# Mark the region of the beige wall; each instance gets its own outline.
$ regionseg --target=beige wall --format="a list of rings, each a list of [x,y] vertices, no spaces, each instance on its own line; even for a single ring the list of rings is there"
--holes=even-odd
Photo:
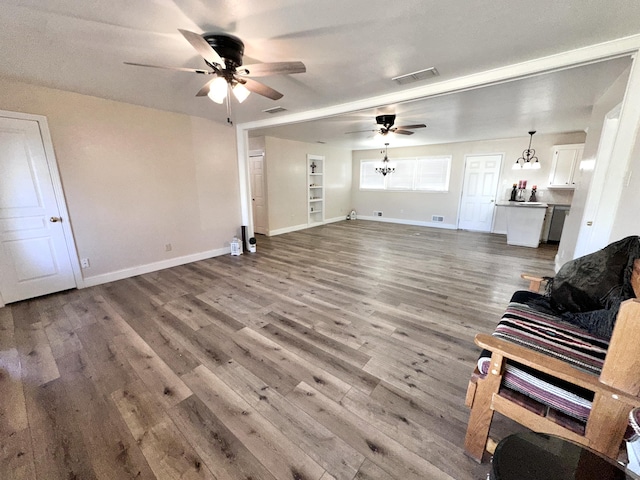
[[[325,156],[324,172],[325,192],[325,220],[346,216],[351,208],[351,151],[319,144],[313,144],[269,137],[265,137],[265,150],[269,227],[270,232],[276,232],[292,228],[299,228],[308,223],[307,203],[307,154]]]
[[[371,217],[374,210],[383,212],[383,218],[412,222],[423,222],[430,223],[433,215],[444,216],[444,226],[456,227],[459,204],[463,183],[465,155],[503,153],[504,157],[498,191],[498,200],[508,200],[512,184],[522,180],[528,180],[528,186],[538,185],[539,200],[556,203],[571,203],[571,194],[566,191],[548,190],[544,187],[548,182],[551,165],[553,145],[583,143],[585,139],[585,132],[545,135],[541,133],[534,135],[533,144],[541,164],[540,170],[513,170],[512,166],[528,145],[529,137],[468,142],[389,149],[389,159],[409,157],[439,155],[452,155],[452,162],[449,192],[444,193],[392,192],[363,191],[359,189],[359,172],[361,160],[382,159],[381,149],[354,151],[352,168],[353,182],[353,202],[359,216]]]
[[[0,79],[0,109],[47,116],[79,256],[90,259],[91,267],[83,271],[85,278],[92,277],[227,247],[240,226],[240,214],[235,130],[208,120]],[[172,243],[173,251],[165,252],[166,243]]]

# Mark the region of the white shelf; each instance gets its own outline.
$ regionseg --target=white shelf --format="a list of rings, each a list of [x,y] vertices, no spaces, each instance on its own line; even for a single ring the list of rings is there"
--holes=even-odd
[[[307,192],[308,204],[308,224],[316,224],[324,222],[324,157],[315,155],[307,155],[307,182],[308,188]],[[312,174],[312,164],[314,172]]]

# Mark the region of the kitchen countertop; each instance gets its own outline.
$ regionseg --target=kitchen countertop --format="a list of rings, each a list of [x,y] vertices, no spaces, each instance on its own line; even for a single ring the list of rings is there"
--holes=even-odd
[[[496,206],[518,207],[539,208],[547,208],[549,204],[542,202],[526,202],[504,201],[496,202]]]

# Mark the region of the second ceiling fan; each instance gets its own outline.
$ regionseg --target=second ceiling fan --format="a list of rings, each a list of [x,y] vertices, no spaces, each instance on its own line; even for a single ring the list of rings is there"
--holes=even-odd
[[[411,135],[416,133],[410,130],[426,128],[426,124],[419,124],[407,125],[396,127],[393,126],[395,122],[396,116],[395,114],[386,114],[382,115],[376,116],[376,123],[382,127],[375,129],[346,132],[348,134],[370,132],[374,132],[384,136],[390,133],[405,135]]]

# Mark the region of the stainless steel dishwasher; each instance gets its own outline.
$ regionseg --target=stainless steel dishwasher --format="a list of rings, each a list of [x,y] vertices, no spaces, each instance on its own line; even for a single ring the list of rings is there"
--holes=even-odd
[[[570,210],[570,206],[566,205],[555,205],[553,209],[553,213],[551,219],[548,238],[548,242],[554,242],[558,243],[560,241],[564,224],[566,217]]]

